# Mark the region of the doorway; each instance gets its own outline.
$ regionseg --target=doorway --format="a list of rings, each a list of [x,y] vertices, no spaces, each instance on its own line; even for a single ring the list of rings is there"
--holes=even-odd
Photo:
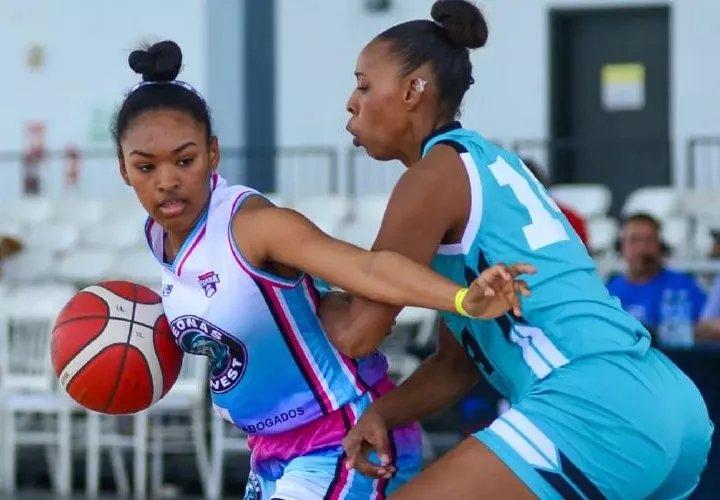
[[[671,179],[669,30],[671,13],[669,7],[607,9],[550,10],[550,46],[551,132],[550,169],[555,183],[599,183],[607,185],[613,192],[611,215],[617,215],[628,194],[640,187],[651,185],[668,185]]]

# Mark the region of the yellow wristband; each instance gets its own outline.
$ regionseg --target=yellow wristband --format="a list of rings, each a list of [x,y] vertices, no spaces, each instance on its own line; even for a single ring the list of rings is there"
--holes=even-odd
[[[455,298],[455,307],[457,312],[461,315],[467,317],[472,317],[465,309],[463,306],[463,302],[465,298],[469,291],[469,288],[462,288],[457,291]]]

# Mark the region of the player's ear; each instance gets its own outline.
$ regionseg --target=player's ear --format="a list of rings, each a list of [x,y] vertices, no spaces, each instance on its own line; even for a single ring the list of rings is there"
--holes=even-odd
[[[131,186],[125,162],[121,155],[120,157],[119,155],[119,170],[122,177],[126,185]]]
[[[428,85],[428,81],[420,75],[410,75],[404,82],[405,87],[403,99],[407,108],[411,110],[416,108],[421,100],[424,93],[427,93]]]
[[[220,156],[219,145],[217,136],[213,136],[210,140],[208,147],[209,153],[209,165],[211,172],[215,172],[219,165]]]

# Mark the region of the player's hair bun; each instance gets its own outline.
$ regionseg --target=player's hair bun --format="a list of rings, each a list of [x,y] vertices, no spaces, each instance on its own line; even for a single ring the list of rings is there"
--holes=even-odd
[[[182,52],[178,44],[173,41],[162,41],[152,45],[145,49],[133,51],[128,58],[128,62],[131,69],[136,73],[142,75],[143,81],[152,82],[166,82],[175,80],[180,72],[182,65]]]
[[[455,45],[471,49],[483,47],[487,41],[488,35],[488,29],[486,21],[480,10],[473,4],[465,0],[436,0],[431,9],[431,18],[445,30],[451,42]]]

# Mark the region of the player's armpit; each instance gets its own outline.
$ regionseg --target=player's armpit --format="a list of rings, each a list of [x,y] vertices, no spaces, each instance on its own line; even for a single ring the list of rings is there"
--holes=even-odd
[[[397,252],[425,266],[429,266],[445,236],[455,227],[464,228],[470,209],[470,189],[466,171],[458,154],[450,146],[436,145],[423,160],[408,170],[397,183],[390,198],[373,250],[388,250]],[[352,357],[361,357],[372,353],[385,337],[401,308],[391,306],[359,298],[353,302],[346,320],[347,326],[341,338],[331,339],[339,350]]]

